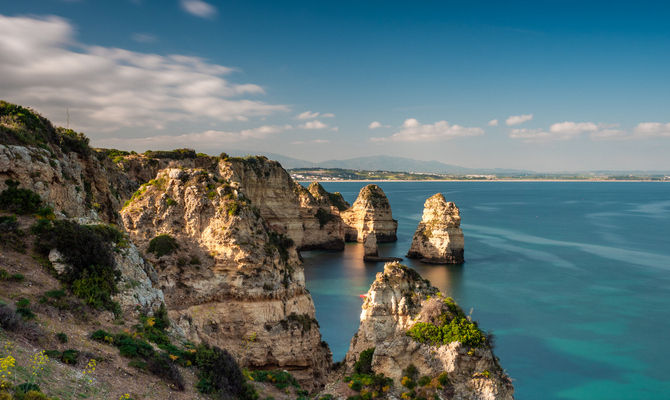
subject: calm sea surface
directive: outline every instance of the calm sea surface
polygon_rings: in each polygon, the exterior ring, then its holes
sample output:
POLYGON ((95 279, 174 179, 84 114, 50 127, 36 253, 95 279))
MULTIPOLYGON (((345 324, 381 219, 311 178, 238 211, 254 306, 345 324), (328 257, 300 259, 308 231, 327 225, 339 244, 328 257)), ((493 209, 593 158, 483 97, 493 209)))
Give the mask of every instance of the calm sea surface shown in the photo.
MULTIPOLYGON (((397 243, 379 245, 381 255, 405 256, 420 218, 425 199, 439 191, 460 207, 465 238, 465 264, 461 266, 433 266, 406 259, 405 263, 418 271, 434 285, 455 298, 466 312, 470 311, 483 329, 496 334, 496 353, 514 382, 517 399, 670 399, 670 199, 670 184, 659 183, 435 182, 379 182, 389 198, 394 216, 399 222, 397 243)), ((313 296, 322 333, 332 349, 335 361, 342 359, 358 326, 361 302, 358 295, 366 292, 383 263, 363 263, 361 245, 348 243, 344 252, 303 252, 307 285, 313 296)), ((365 183, 324 183, 326 190, 340 192, 351 204, 365 183)))

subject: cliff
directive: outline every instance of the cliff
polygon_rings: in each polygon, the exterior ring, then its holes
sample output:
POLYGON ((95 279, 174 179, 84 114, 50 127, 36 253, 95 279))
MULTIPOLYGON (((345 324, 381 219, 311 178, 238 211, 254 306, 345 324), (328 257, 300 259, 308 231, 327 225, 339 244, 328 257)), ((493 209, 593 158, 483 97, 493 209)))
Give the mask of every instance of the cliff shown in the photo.
POLYGON ((440 264, 459 264, 464 262, 464 237, 460 225, 461 220, 459 208, 452 202, 447 202, 442 194, 438 193, 426 200, 422 218, 415 232, 407 258, 419 258, 422 262, 440 264))
POLYGON ((362 188, 354 204, 348 209, 341 212, 340 214, 345 226, 345 241, 357 241, 363 243, 369 234, 375 234, 377 242, 392 242, 397 240, 397 221, 393 219, 390 204, 383 190, 377 185, 371 184, 362 188))
POLYGON ((360 327, 351 342, 346 358, 346 367, 349 372, 360 371, 362 361, 367 359, 371 373, 383 375, 393 380, 394 389, 397 394, 414 392, 414 396, 431 397, 435 395, 442 399, 513 399, 513 388, 510 380, 504 373, 491 349, 489 339, 450 298, 444 297, 415 271, 397 263, 386 263, 383 273, 378 273, 365 298, 360 319, 360 327))
MULTIPOLYGON (((290 370, 305 387, 323 385, 330 362, 330 351, 321 338, 311 297, 305 288, 303 269, 293 242, 270 228, 253 202, 245 194, 260 196, 261 183, 248 177, 251 173, 256 179, 263 174, 263 169, 256 172, 222 161, 217 171, 185 168, 170 168, 160 171, 156 178, 143 185, 121 212, 124 225, 133 239, 157 268, 160 285, 163 289, 170 316, 190 340, 197 342, 203 341, 228 349, 242 365, 260 369, 280 368, 290 370), (243 187, 228 178, 238 178, 246 183, 243 187)), ((275 177, 270 171, 265 179, 272 181, 275 177)))

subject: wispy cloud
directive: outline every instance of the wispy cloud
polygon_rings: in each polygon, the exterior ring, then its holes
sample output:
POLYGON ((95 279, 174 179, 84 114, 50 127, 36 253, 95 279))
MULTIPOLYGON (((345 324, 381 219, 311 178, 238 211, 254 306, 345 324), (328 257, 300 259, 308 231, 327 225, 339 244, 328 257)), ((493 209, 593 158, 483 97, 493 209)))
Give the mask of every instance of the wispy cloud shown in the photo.
POLYGON ((8 17, 0 15, 0 92, 4 99, 35 107, 57 123, 63 123, 64 109, 69 108, 74 128, 90 133, 112 131, 126 127, 162 129, 166 124, 177 122, 210 123, 225 121, 245 121, 252 117, 269 115, 277 112, 290 110, 286 105, 271 105, 255 99, 244 99, 248 95, 256 96, 265 93, 261 86, 252 83, 236 84, 224 78, 234 72, 232 68, 210 63, 200 58, 181 55, 160 55, 130 51, 118 48, 84 45, 74 38, 74 28, 68 21, 54 16, 43 18, 21 17, 8 17))
POLYGON ((295 117, 296 119, 301 120, 315 119, 319 117, 326 118, 331 118, 336 116, 332 113, 323 113, 308 111, 306 111, 299 114, 295 117))
POLYGON ((156 135, 138 138, 130 138, 114 137, 98 140, 99 145, 118 148, 168 149, 172 149, 178 147, 193 147, 195 143, 200 147, 216 148, 227 144, 256 139, 264 139, 294 128, 290 125, 264 125, 257 127, 238 131, 208 130, 201 132, 197 132, 178 135, 156 135))
POLYGON ((309 144, 325 144, 330 143, 330 140, 322 139, 313 139, 315 140, 299 141, 295 141, 290 144, 296 145, 309 144))
POLYGON ((644 122, 638 124, 634 129, 634 135, 637 137, 670 137, 670 123, 648 122, 644 122))
POLYGON ((131 39, 139 43, 153 43, 157 41, 157 37, 154 35, 146 33, 134 33, 131 37, 131 39))
POLYGON ((499 123, 498 119, 493 119, 489 121, 487 125, 493 127, 495 127, 499 125, 499 123))
POLYGON ((216 7, 204 1, 200 0, 180 0, 181 6, 185 11, 195 16, 203 18, 212 18, 217 15, 218 11, 216 7))
POLYGON ((475 136, 484 135, 483 129, 476 127, 465 127, 458 125, 452 125, 445 121, 439 121, 432 124, 422 124, 414 118, 410 118, 405 120, 400 130, 388 137, 373 137, 370 141, 421 142, 428 142, 452 139, 458 137, 475 136))
POLYGON ((581 122, 566 121, 555 123, 550 126, 548 130, 542 129, 512 129, 508 137, 528 142, 563 141, 574 139, 582 136, 589 133, 592 139, 597 140, 616 139, 625 138, 626 132, 622 130, 618 129, 618 124, 608 124, 589 122, 581 122))
POLYGON ((368 129, 372 130, 382 128, 388 128, 391 126, 387 125, 384 125, 378 121, 373 121, 368 125, 368 129))
POLYGON ((299 125, 298 128, 308 130, 321 130, 328 129, 334 131, 338 131, 339 127, 332 127, 318 120, 310 120, 312 121, 308 121, 303 124, 299 125))
POLYGON ((522 115, 517 115, 509 116, 506 120, 505 122, 507 126, 511 126, 518 125, 531 120, 533 119, 533 114, 524 114, 522 115))

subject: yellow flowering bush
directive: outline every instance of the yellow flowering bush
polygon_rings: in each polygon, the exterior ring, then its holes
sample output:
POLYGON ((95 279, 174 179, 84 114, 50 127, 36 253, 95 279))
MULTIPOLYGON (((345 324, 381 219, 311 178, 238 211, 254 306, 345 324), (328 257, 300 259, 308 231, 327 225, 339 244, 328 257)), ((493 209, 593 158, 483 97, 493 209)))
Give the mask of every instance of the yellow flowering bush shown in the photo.
POLYGON ((3 389, 9 385, 8 379, 12 378, 12 370, 16 365, 16 361, 14 357, 10 355, 0 359, 0 389, 3 389))

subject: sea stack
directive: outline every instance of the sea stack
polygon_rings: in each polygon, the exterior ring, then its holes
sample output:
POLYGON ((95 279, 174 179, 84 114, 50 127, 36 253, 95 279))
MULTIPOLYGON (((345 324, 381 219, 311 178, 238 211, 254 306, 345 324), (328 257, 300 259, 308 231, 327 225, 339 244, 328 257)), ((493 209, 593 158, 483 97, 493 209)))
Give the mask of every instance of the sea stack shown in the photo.
POLYGON ((369 374, 382 374, 393 381, 390 394, 399 398, 414 388, 416 398, 512 400, 514 389, 510 379, 502 369, 492 350, 488 336, 463 311, 452 298, 446 297, 414 270, 398 263, 386 263, 383 272, 378 273, 365 297, 360 318, 360 326, 353 338, 345 360, 347 373, 354 372, 364 367, 370 370, 369 374))
POLYGON ((357 241, 362 243, 369 234, 375 234, 377 243, 396 241, 397 221, 393 219, 390 204, 383 190, 377 185, 371 184, 362 188, 357 198, 352 207, 341 212, 340 215, 345 225, 345 241, 357 241))
POLYGON ((464 262, 464 237, 460 225, 460 212, 457 206, 452 202, 447 202, 442 194, 437 193, 425 201, 422 219, 415 232, 407 257, 419 259, 423 262, 437 264, 459 264, 464 262))

